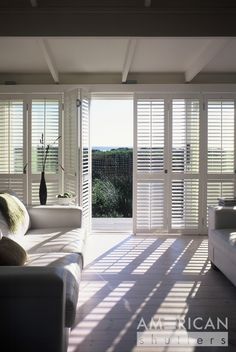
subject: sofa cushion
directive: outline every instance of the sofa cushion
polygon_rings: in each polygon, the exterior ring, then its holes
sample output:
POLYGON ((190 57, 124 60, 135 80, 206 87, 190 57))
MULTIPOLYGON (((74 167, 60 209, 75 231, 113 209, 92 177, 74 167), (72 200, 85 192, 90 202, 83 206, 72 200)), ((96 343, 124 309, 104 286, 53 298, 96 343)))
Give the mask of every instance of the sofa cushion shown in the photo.
POLYGON ((25 262, 27 258, 27 254, 24 249, 23 247, 22 247, 17 243, 9 238, 5 237, 0 238, 0 266, 19 266, 24 265, 25 262))
POLYGON ((23 236, 28 230, 30 226, 30 220, 28 212, 26 208, 22 202, 15 196, 11 194, 0 192, 0 229, 3 235, 14 239, 16 235, 19 236, 23 236))
POLYGON ((223 251, 229 257, 235 262, 236 262, 236 258, 235 254, 236 248, 236 229, 219 229, 217 230, 211 230, 209 233, 209 239, 212 243, 223 251))
POLYGON ((28 254, 41 253, 63 252, 64 253, 82 253, 83 251, 85 240, 85 230, 81 228, 44 228, 42 229, 37 229, 28 231, 26 235, 22 238, 16 239, 17 242, 24 247, 28 254))
POLYGON ((73 324, 75 319, 77 302, 78 300, 79 286, 81 274, 82 266, 82 259, 81 255, 74 253, 64 253, 36 253, 28 255, 28 259, 25 265, 28 266, 41 266, 60 267, 65 269, 65 273, 66 289, 66 315, 65 319, 66 327, 71 327, 73 324))

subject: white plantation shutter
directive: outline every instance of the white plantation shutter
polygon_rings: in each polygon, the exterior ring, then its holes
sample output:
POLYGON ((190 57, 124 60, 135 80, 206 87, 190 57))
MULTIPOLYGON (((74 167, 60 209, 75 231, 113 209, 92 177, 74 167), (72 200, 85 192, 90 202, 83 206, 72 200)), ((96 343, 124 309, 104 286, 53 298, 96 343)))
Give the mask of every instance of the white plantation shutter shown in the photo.
POLYGON ((208 103, 208 173, 211 174, 217 173, 215 174, 234 173, 234 113, 235 115, 234 100, 209 100, 208 103))
POLYGON ((55 204, 56 200, 56 196, 60 191, 60 182, 59 178, 60 170, 60 161, 61 163, 60 153, 61 139, 58 140, 61 134, 60 127, 60 119, 61 111, 59 98, 45 98, 41 99, 32 99, 31 104, 31 164, 30 162, 31 180, 32 187, 31 190, 31 204, 39 204, 39 186, 43 160, 43 152, 42 145, 40 142, 43 133, 43 143, 44 147, 50 145, 45 171, 45 176, 47 187, 47 204, 55 204))
POLYGON ((4 190, 11 189, 16 192, 19 197, 26 202, 26 196, 24 192, 24 180, 25 176, 23 173, 25 157, 24 150, 24 104, 22 99, 2 99, 0 102, 0 190, 4 190))
POLYGON ((134 148, 134 232, 152 232, 165 229, 165 221, 164 217, 165 209, 165 176, 164 172, 165 164, 164 156, 165 152, 165 104, 164 99, 155 99, 137 98, 135 101, 135 126, 134 130, 135 134, 134 139, 135 143, 134 148))
POLYGON ((171 229, 184 229, 189 230, 198 228, 199 218, 199 139, 200 117, 199 100, 195 99, 172 99, 172 168, 171 177, 172 181, 171 210, 171 229))
POLYGON ((88 228, 90 227, 91 213, 91 161, 90 138, 90 102, 89 95, 83 91, 82 94, 81 104, 80 125, 80 171, 81 169, 80 176, 80 204, 83 210, 83 224, 88 228))
POLYGON ((159 171, 163 171, 164 167, 164 100, 159 99, 151 100, 143 100, 145 99, 137 101, 137 167, 138 173, 151 174, 159 171))
POLYGON ((233 197, 235 193, 234 169, 235 171, 235 103, 233 99, 209 99, 207 103, 208 132, 207 149, 207 206, 213 206, 218 204, 218 198, 223 197, 233 197))
POLYGON ((89 113, 90 101, 88 94, 82 90, 75 89, 65 93, 64 122, 64 131, 65 135, 64 146, 64 190, 76 194, 78 205, 82 207, 83 213, 83 225, 88 228, 90 227, 91 211, 91 164, 90 141, 90 117, 89 113))
POLYGON ((79 145, 78 115, 78 100, 80 97, 80 93, 78 89, 74 89, 65 93, 64 100, 64 192, 70 192, 76 195, 76 202, 78 202, 78 196, 79 192, 78 187, 78 177, 79 149, 78 151, 79 145))
POLYGON ((181 99, 174 99, 172 102, 172 170, 174 172, 183 172, 188 174, 195 173, 199 173, 199 122, 200 118, 199 113, 199 100, 181 99))
POLYGON ((137 223, 136 225, 137 231, 148 232, 153 229, 154 230, 160 229, 160 230, 164 228, 164 182, 160 180, 155 182, 143 181, 137 183, 137 212, 136 210, 137 223))
POLYGON ((171 223, 173 229, 198 229, 199 207, 199 180, 189 180, 183 179, 181 180, 173 180, 172 183, 172 225, 171 223))

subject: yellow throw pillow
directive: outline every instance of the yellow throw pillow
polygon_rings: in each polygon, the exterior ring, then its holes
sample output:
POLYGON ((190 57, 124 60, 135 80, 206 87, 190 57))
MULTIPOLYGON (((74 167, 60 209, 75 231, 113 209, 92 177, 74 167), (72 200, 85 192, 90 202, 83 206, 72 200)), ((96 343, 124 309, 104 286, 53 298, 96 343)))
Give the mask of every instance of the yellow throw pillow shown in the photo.
POLYGON ((28 230, 30 226, 30 221, 28 212, 26 208, 22 202, 18 198, 13 195, 6 193, 0 192, 0 230, 4 236, 14 239, 15 235, 20 236, 24 236, 28 230))
POLYGON ((20 266, 24 265, 27 259, 27 254, 24 248, 22 247, 17 243, 9 238, 3 236, 0 240, 0 266, 20 266))

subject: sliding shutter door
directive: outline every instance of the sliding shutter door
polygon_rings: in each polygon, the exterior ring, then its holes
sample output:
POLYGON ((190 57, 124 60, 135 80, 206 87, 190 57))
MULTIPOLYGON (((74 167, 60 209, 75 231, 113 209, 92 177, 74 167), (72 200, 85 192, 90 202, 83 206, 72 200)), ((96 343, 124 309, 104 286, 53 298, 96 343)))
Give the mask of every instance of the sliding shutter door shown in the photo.
POLYGON ((90 228, 91 222, 91 158, 90 135, 90 99, 89 94, 82 90, 81 102, 80 123, 80 204, 83 210, 83 223, 85 227, 90 228))
POLYGON ((134 224, 134 232, 149 232, 162 231, 166 230, 166 199, 165 195, 166 187, 166 175, 165 144, 166 114, 166 108, 164 99, 155 98, 151 99, 139 97, 136 97, 135 102, 134 140, 134 177, 133 192, 134 200, 133 204, 134 224))
POLYGON ((207 206, 218 205, 218 197, 230 197, 234 196, 235 190, 234 172, 235 170, 235 103, 233 99, 208 99, 207 104, 208 142, 207 140, 207 206))
POLYGON ((80 102, 80 93, 78 89, 75 89, 65 93, 64 102, 64 192, 70 192, 76 196, 76 205, 79 201, 78 197, 79 193, 78 166, 79 168, 79 129, 78 122, 80 110, 79 108, 80 102))
POLYGON ((171 105, 172 107, 171 111, 172 118, 171 151, 172 158, 171 173, 171 230, 181 230, 181 232, 192 230, 198 230, 199 224, 199 149, 200 109, 199 100, 191 99, 173 99, 171 105))
POLYGON ((39 204, 39 186, 43 160, 43 150, 42 146, 50 145, 50 147, 46 165, 45 174, 47 189, 47 204, 55 204, 56 200, 56 196, 61 190, 60 176, 61 174, 61 138, 57 139, 61 136, 61 101, 60 97, 53 97, 51 98, 36 98, 31 100, 30 108, 31 124, 31 128, 30 159, 31 161, 29 169, 30 171, 29 175, 31 186, 31 196, 30 203, 35 204, 39 204))
POLYGON ((26 202, 27 195, 25 181, 26 176, 23 172, 26 159, 24 144, 26 121, 26 110, 22 99, 3 99, 0 100, 0 192, 11 188, 18 195, 20 199, 26 202))

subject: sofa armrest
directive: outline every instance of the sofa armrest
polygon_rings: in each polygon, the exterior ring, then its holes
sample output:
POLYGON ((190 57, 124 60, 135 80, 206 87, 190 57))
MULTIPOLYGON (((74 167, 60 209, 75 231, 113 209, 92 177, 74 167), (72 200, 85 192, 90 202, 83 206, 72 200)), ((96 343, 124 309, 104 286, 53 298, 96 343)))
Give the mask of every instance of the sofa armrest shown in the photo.
POLYGON ((73 227, 78 228, 82 227, 82 209, 76 206, 72 207, 66 206, 31 206, 27 208, 29 213, 31 224, 31 228, 35 229, 38 228, 43 228, 64 227, 73 227))
POLYGON ((63 352, 65 347, 65 293, 64 272, 60 268, 38 267, 0 267, 0 310, 1 314, 0 325, 0 347, 6 345, 8 351, 16 351, 19 349, 25 352, 40 352, 44 351, 63 352))
POLYGON ((212 230, 226 228, 236 228, 236 207, 226 207, 219 206, 215 207, 209 207, 208 214, 208 227, 209 231, 212 230))

